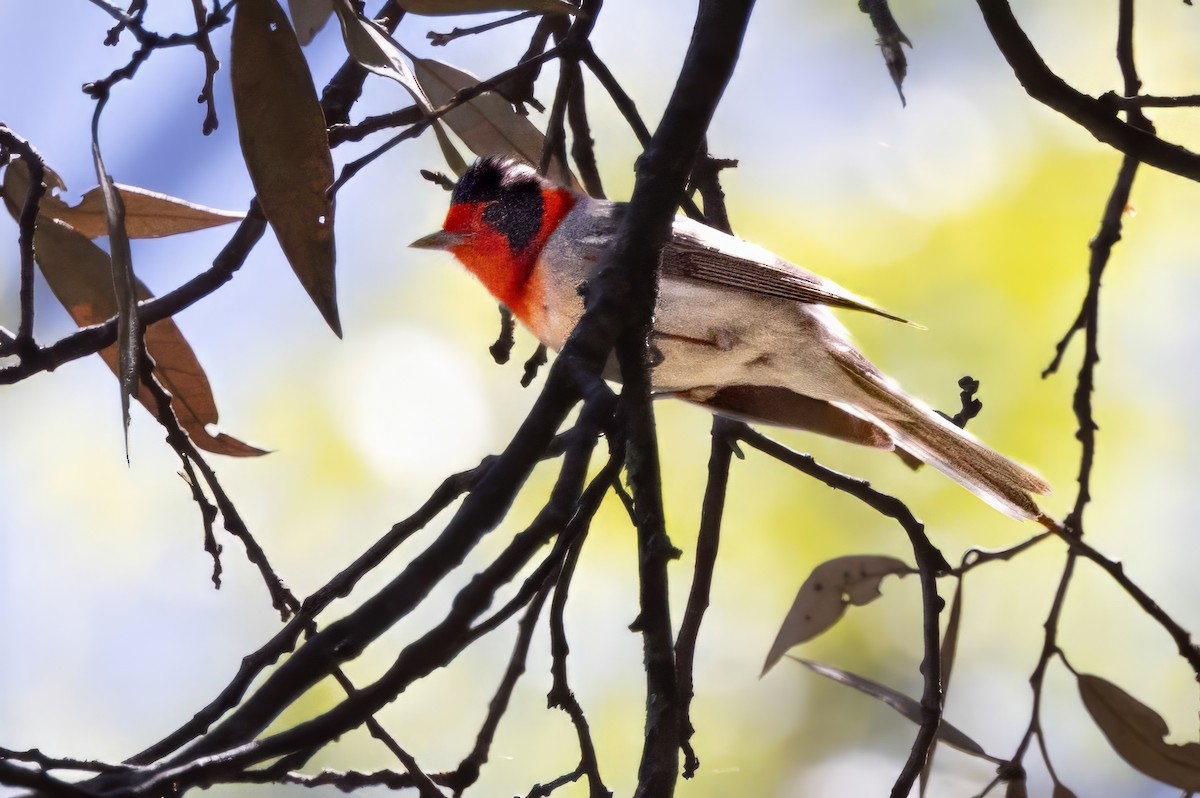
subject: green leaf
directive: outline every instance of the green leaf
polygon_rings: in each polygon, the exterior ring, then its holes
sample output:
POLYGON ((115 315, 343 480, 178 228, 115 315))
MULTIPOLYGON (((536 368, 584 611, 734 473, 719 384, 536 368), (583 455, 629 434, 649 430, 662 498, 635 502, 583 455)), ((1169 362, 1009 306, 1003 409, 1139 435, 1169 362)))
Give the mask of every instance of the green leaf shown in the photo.
POLYGON ((237 7, 232 31, 231 81, 242 152, 260 204, 293 271, 331 328, 340 336, 341 327, 337 309, 335 279, 334 206, 328 191, 333 182, 333 169, 324 120, 315 89, 297 39, 276 0, 241 0, 237 7))
POLYGON ((815 637, 835 624, 851 604, 862 606, 881 596, 879 588, 882 579, 889 574, 902 575, 915 572, 911 566, 896 558, 874 555, 855 555, 830 560, 816 567, 802 585, 785 618, 766 658, 762 672, 764 674, 791 648, 815 637))

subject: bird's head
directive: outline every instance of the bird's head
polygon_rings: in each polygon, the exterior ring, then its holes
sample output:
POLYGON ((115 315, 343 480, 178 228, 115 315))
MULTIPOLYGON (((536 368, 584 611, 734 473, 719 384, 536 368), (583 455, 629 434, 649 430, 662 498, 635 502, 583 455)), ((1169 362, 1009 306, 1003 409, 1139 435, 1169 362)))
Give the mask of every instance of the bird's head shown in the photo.
POLYGON ((538 257, 548 238, 575 202, 573 193, 548 181, 527 165, 508 159, 492 157, 478 160, 460 177, 451 195, 451 205, 441 230, 414 241, 410 247, 447 250, 453 254, 488 287, 497 298, 515 310, 538 257))

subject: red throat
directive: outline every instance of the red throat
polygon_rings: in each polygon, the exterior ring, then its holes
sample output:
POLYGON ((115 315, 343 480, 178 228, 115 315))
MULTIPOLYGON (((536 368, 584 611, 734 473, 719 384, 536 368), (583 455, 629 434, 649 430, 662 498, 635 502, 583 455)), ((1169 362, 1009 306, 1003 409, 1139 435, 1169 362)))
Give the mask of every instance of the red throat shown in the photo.
POLYGON ((539 256, 550 236, 577 201, 569 190, 561 188, 547 188, 542 190, 543 203, 540 228, 528 244, 519 250, 512 250, 508 237, 483 221, 484 203, 466 203, 451 206, 443 227, 446 231, 472 234, 464 243, 451 247, 450 251, 485 285, 492 294, 526 324, 530 323, 530 312, 539 300, 542 290, 537 265, 539 256))

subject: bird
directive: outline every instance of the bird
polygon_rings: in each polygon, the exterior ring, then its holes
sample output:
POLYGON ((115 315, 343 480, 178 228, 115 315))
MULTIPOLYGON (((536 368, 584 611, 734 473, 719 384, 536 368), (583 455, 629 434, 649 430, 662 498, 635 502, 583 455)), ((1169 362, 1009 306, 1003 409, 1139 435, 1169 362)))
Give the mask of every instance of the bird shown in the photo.
MULTIPOLYGON (((1031 494, 1049 494, 1050 486, 1034 472, 991 449, 910 394, 861 354, 830 308, 860 311, 900 322, 906 321, 757 245, 686 218, 677 217, 659 258, 659 291, 648 341, 652 392, 692 402, 718 414, 752 422, 810 431, 864 446, 893 451, 931 465, 1002 512, 1019 519, 1045 518, 1031 494)), ((450 251, 546 347, 559 351, 584 312, 583 292, 615 236, 629 204, 595 198, 549 181, 527 164, 509 157, 477 159, 457 180, 442 228, 411 243, 412 248, 450 251)), ((611 363, 605 377, 618 376, 611 363)))

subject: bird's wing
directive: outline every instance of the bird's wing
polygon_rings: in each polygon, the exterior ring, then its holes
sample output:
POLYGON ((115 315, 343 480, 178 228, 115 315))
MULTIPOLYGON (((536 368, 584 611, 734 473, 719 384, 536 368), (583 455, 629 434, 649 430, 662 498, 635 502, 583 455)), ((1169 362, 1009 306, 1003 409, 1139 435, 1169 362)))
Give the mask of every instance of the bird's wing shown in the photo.
POLYGON ((703 406, 713 412, 753 423, 764 423, 813 432, 833 438, 875 448, 893 449, 893 440, 883 429, 836 406, 783 388, 770 386, 737 385, 711 388, 699 388, 673 393, 674 397, 703 406))
POLYGON ((679 219, 675 223, 672 237, 663 250, 661 264, 663 274, 687 278, 804 303, 819 304, 867 312, 907 324, 913 323, 876 307, 835 284, 783 260, 762 248, 689 220, 679 219))

